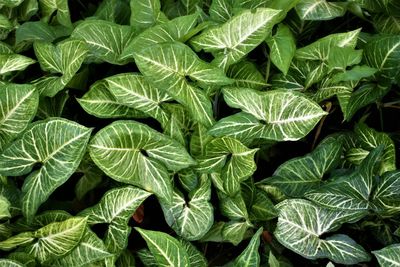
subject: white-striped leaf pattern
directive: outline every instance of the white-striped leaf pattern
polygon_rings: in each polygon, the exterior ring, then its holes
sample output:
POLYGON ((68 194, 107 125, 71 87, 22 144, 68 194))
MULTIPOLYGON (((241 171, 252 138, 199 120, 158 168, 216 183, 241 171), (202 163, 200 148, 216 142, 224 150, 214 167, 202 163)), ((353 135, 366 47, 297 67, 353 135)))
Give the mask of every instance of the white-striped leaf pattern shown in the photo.
POLYGON ((225 76, 224 72, 220 69, 199 59, 197 55, 187 46, 181 43, 174 42, 157 44, 145 49, 134 55, 136 63, 141 72, 159 89, 164 91, 180 103, 184 105, 193 119, 207 126, 211 126, 214 122, 211 103, 206 94, 193 83, 188 81, 189 78, 198 82, 210 85, 225 85, 231 83, 231 80, 225 76))
POLYGON ((250 10, 246 10, 235 16, 225 23, 218 27, 209 29, 205 31, 198 36, 194 37, 191 41, 192 46, 198 51, 203 50, 207 52, 212 52, 215 58, 212 62, 220 67, 225 68, 237 62, 244 57, 251 51, 264 41, 270 33, 273 26, 281 20, 284 16, 283 11, 265 8, 259 8, 254 11, 250 10))
POLYGON ((28 66, 34 64, 36 61, 28 57, 19 54, 15 54, 9 53, 11 54, 0 54, 0 75, 4 75, 14 71, 21 71, 25 70, 28 66))
POLYGON ((143 113, 118 102, 108 89, 108 85, 105 80, 101 80, 96 82, 91 86, 89 91, 81 98, 77 100, 83 109, 88 113, 94 116, 101 118, 143 118, 147 116, 143 113))
POLYGON ((47 120, 36 122, 16 140, 1 153, 0 158, 0 173, 4 175, 13 176, 17 176, 29 174, 25 179, 22 189, 23 194, 22 212, 27 218, 31 219, 39 207, 50 195, 55 189, 67 181, 77 168, 84 153, 90 136, 91 130, 74 122, 59 118, 55 118, 47 120), (40 168, 33 171, 33 169, 38 163, 40 168))
POLYGON ((227 72, 227 76, 235 81, 231 86, 240 87, 244 87, 259 90, 268 85, 265 79, 258 69, 256 65, 251 62, 247 61, 241 61, 229 67, 227 72))
POLYGON ((115 256, 122 252, 122 250, 126 248, 131 228, 127 226, 128 221, 143 201, 152 194, 140 189, 129 186, 118 188, 109 190, 95 206, 85 209, 78 216, 86 216, 90 225, 94 224, 105 223, 109 224, 104 240, 107 251, 111 253, 115 256))
POLYGON ((146 242, 149 249, 153 255, 159 267, 160 266, 171 267, 169 266, 184 267, 189 266, 189 257, 186 251, 179 241, 165 233, 161 232, 139 229, 141 228, 135 228, 146 242))
POLYGON ((322 208, 306 200, 296 199, 290 199, 282 202, 277 205, 279 211, 279 216, 277 226, 273 234, 281 244, 304 257, 309 259, 328 258, 337 263, 344 264, 354 264, 365 261, 369 261, 370 257, 361 246, 357 244, 349 237, 342 235, 334 235, 325 239, 321 239, 321 235, 325 234, 338 228, 342 224, 350 221, 354 218, 351 213, 322 208))
POLYGON ((217 138, 208 143, 206 146, 204 155, 198 158, 198 166, 196 166, 196 170, 203 173, 207 173, 220 172, 224 190, 228 194, 232 196, 236 194, 240 189, 240 183, 250 177, 256 169, 256 165, 254 161, 254 156, 258 149, 249 149, 239 141, 233 138, 227 137, 220 138, 217 138))
POLYGON ((207 176, 203 175, 200 182, 199 187, 192 191, 191 191, 189 196, 190 200, 187 204, 180 191, 175 190, 173 197, 173 201, 170 203, 161 203, 162 208, 164 213, 165 219, 168 224, 178 235, 187 240, 197 240, 203 237, 211 227, 213 223, 213 207, 210 202, 211 192, 211 182, 207 176))
POLYGON ((42 69, 53 74, 62 74, 62 77, 54 76, 46 77, 44 79, 52 82, 43 82, 43 79, 39 79, 36 83, 41 95, 53 97, 61 90, 62 90, 73 77, 78 70, 85 59, 88 52, 85 42, 78 40, 68 39, 55 45, 45 42, 34 42, 34 48, 35 54, 39 62, 42 69), (58 86, 53 87, 52 83, 56 83, 58 86), (47 79, 52 78, 51 81, 47 79))
POLYGON ((322 141, 322 143, 310 153, 302 157, 292 159, 280 165, 273 175, 274 176, 261 181, 258 185, 261 189, 264 185, 277 187, 288 196, 293 197, 301 197, 306 193, 317 188, 322 182, 324 174, 333 169, 338 165, 342 155, 342 146, 341 141, 333 137, 328 137, 322 141))
POLYGON ((284 141, 297 140, 303 137, 309 133, 323 116, 327 114, 319 105, 303 96, 302 94, 290 91, 276 90, 261 92, 246 88, 239 88, 227 87, 223 89, 225 101, 229 106, 242 109, 245 113, 239 113, 225 118, 218 122, 209 132, 211 134, 215 136, 220 136, 227 135, 239 139, 245 144, 249 143, 256 138, 260 138, 269 140, 284 141))
POLYGON ((169 114, 162 107, 162 103, 171 99, 165 92, 154 87, 141 75, 135 74, 130 74, 121 74, 106 78, 105 81, 108 85, 108 90, 115 98, 121 104, 142 112, 154 118, 164 125, 169 121, 169 114))
POLYGON ((120 57, 125 48, 132 40, 134 36, 134 32, 130 26, 116 24, 112 22, 101 20, 86 20, 78 25, 74 30, 71 37, 84 40, 89 48, 90 54, 95 60, 108 62, 108 63, 120 65, 126 64, 129 60, 121 60, 120 57))
POLYGON ((37 110, 39 100, 39 96, 33 85, 25 85, 9 84, 0 89, 0 152, 4 147, 4 146, 14 139, 22 132, 23 132, 35 115, 37 110))
POLYGON ((116 121, 98 132, 91 141, 89 149, 91 157, 97 166, 113 179, 121 182, 135 185, 154 193, 162 200, 168 202, 172 200, 172 187, 167 169, 177 171, 195 164, 195 162, 180 143, 154 130, 148 126, 134 121, 116 121))
POLYGON ((400 244, 393 244, 382 249, 371 252, 374 254, 378 261, 380 266, 383 267, 400 267, 400 244))
POLYGON ((396 170, 396 171, 387 172, 382 175, 379 179, 379 181, 372 195, 372 202, 375 209, 378 212, 383 216, 392 216, 400 212, 400 171, 396 170))
POLYGON ((301 0, 296 6, 296 11, 299 17, 303 20, 311 20, 315 21, 322 20, 328 20, 336 18, 344 15, 347 9, 347 3, 339 2, 329 2, 325 0, 301 0))
POLYGON ((152 27, 148 29, 141 33, 137 36, 128 44, 121 55, 121 59, 126 59, 134 56, 134 54, 139 52, 144 49, 149 47, 149 46, 166 42, 179 41, 194 28, 197 23, 198 15, 197 13, 192 15, 178 17, 168 22, 163 23, 152 27))
POLYGON ((87 218, 81 217, 74 217, 61 222, 55 222, 47 225, 34 232, 33 236, 36 238, 36 242, 26 247, 25 251, 36 258, 42 264, 47 261, 47 262, 61 257, 73 250, 80 242, 86 229, 87 222, 87 218))
POLYGON ((233 263, 233 267, 248 267, 259 266, 260 264, 260 256, 258 252, 258 251, 260 244, 260 237, 262 233, 263 229, 261 226, 253 236, 250 241, 248 245, 242 253, 237 257, 233 263))
POLYGON ((161 7, 160 0, 130 0, 131 11, 130 24, 136 31, 141 31, 141 30, 149 28, 154 25, 158 22, 167 20, 166 16, 161 12, 161 7))

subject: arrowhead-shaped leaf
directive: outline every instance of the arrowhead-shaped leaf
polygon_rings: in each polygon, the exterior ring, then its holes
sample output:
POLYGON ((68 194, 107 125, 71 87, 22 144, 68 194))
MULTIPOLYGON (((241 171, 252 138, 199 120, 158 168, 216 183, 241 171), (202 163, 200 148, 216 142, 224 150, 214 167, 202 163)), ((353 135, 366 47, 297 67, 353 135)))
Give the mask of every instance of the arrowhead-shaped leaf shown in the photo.
POLYGON ((162 232, 151 231, 149 230, 144 230, 139 228, 135 228, 146 242, 158 265, 159 266, 173 266, 180 267, 189 266, 189 257, 186 251, 182 245, 174 238, 162 232))
POLYGON ((299 199, 292 199, 281 202, 277 207, 280 211, 277 225, 274 234, 277 239, 281 244, 295 252, 309 259, 328 258, 335 262, 343 264, 354 264, 365 261, 369 261, 370 257, 361 246, 355 243, 351 238, 341 235, 340 238, 336 235, 330 237, 326 239, 321 239, 321 235, 337 229, 340 225, 353 219, 350 213, 322 208, 308 201, 299 199))
POLYGON ((91 141, 89 150, 92 158, 98 167, 115 180, 126 183, 135 185, 154 193, 162 199, 168 202, 172 199, 172 188, 167 169, 175 171, 185 168, 195 163, 183 146, 174 140, 154 130, 148 126, 134 121, 116 121, 98 132, 91 141))
POLYGON ((306 193, 317 188, 321 184, 324 174, 337 166, 342 155, 342 141, 332 137, 327 137, 317 148, 307 155, 299 158, 292 159, 279 166, 277 170, 274 172, 273 177, 268 178, 260 182, 258 185, 262 189, 264 184, 278 187, 283 192, 288 196, 293 197, 301 197, 306 193))
POLYGON ((233 17, 229 21, 218 27, 208 29, 198 36, 194 37, 191 42, 196 51, 203 50, 207 52, 212 52, 215 58, 213 61, 214 64, 224 68, 228 67, 241 59, 265 40, 270 33, 273 26, 284 18, 284 14, 279 10, 264 8, 259 8, 254 11, 250 10, 246 10, 239 14, 233 17))
POLYGON ((378 261, 380 266, 383 267, 399 267, 400 265, 400 244, 393 244, 382 249, 371 252, 374 254, 378 261))
POLYGON ((26 247, 26 251, 37 259, 42 263, 64 256, 75 248, 79 243, 82 238, 85 231, 86 230, 87 218, 78 217, 74 217, 61 222, 55 222, 47 225, 34 232, 33 235, 36 239, 35 243, 26 247))
POLYGON ((173 197, 173 202, 164 204, 160 203, 164 212, 165 219, 168 224, 178 235, 187 240, 197 240, 203 237, 211 227, 214 221, 213 211, 213 207, 210 202, 211 192, 211 182, 207 176, 202 176, 199 187, 192 191, 191 191, 189 196, 190 200, 186 203, 185 199, 179 191, 175 190, 173 197))
POLYGON ((260 237, 263 230, 262 228, 259 228, 250 241, 250 242, 243 252, 238 256, 233 263, 233 266, 238 267, 242 267, 259 266, 260 264, 260 256, 258 252, 258 251, 260 244, 260 237))
POLYGON ((0 156, 0 173, 11 176, 17 176, 26 174, 30 174, 25 180, 22 189, 24 193, 22 211, 27 218, 32 218, 41 204, 46 201, 50 194, 58 187, 67 181, 67 180, 77 168, 84 153, 92 130, 65 119, 57 118, 38 122, 32 125, 29 130, 25 131, 22 136, 5 149, 0 156), (40 168, 32 171, 32 170, 38 163, 40 168))
POLYGON ((225 100, 229 106, 242 109, 245 113, 239 113, 225 118, 218 122, 209 132, 211 135, 218 136, 227 135, 238 139, 246 144, 257 138, 280 141, 297 140, 303 137, 309 133, 323 116, 327 114, 323 111, 319 105, 300 94, 295 92, 279 90, 275 90, 263 92, 258 92, 254 90, 243 88, 234 88, 228 87, 223 90, 225 100))

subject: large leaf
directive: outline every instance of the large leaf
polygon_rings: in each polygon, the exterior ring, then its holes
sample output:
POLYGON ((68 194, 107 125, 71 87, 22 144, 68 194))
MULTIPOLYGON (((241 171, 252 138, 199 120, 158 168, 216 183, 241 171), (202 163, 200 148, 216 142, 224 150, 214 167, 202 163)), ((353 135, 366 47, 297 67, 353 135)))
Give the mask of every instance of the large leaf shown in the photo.
POLYGON ((55 189, 67 181, 67 180, 77 168, 83 155, 92 130, 73 122, 59 118, 49 120, 37 122, 18 139, 5 149, 0 156, 0 173, 11 176, 17 176, 29 174, 25 180, 22 189, 24 194, 23 198, 22 211, 26 217, 32 218, 41 204, 45 201, 55 189), (39 169, 33 169, 36 165, 39 169))
POLYGON ((198 159, 198 166, 196 166, 196 170, 200 172, 207 173, 220 172, 224 190, 228 194, 232 196, 236 194, 240 189, 240 183, 250 177, 256 169, 256 165, 254 161, 254 156, 258 149, 249 149, 237 140, 229 137, 224 137, 220 138, 216 138, 207 144, 204 155, 198 159))
POLYGON ((184 196, 176 189, 173 196, 173 202, 162 204, 162 208, 164 212, 166 222, 180 236, 187 240, 197 240, 203 237, 211 227, 214 221, 213 212, 213 208, 210 202, 211 192, 211 182, 205 174, 201 179, 201 182, 198 188, 190 192, 189 197, 190 201, 186 202, 184 196))
POLYGON ((165 15, 160 11, 161 7, 160 0, 130 0, 131 12, 130 23, 133 28, 138 31, 149 28, 155 24, 159 21, 167 20, 166 19, 165 15))
POLYGON ((108 85, 105 80, 101 80, 96 82, 91 86, 89 91, 81 98, 77 99, 82 108, 88 113, 94 116, 101 118, 142 118, 147 116, 139 111, 118 102, 108 89, 108 85))
POLYGON ((102 198, 99 203, 92 207, 83 210, 79 215, 88 217, 88 224, 108 223, 109 227, 105 235, 105 244, 109 252, 117 255, 122 252, 122 250, 126 248, 131 229, 127 225, 128 221, 144 200, 152 194, 138 188, 128 186, 109 190, 102 198))
POLYGON ((143 50, 139 53, 135 54, 135 60, 141 72, 158 88, 165 91, 177 101, 185 106, 193 119, 207 126, 211 126, 214 120, 210 101, 202 90, 196 87, 193 83, 187 81, 190 79, 210 85, 224 85, 232 82, 225 75, 222 70, 211 65, 199 59, 197 55, 187 46, 181 43, 173 42, 169 43, 157 44, 143 50))
POLYGON ((86 45, 83 41, 68 39, 59 43, 55 46, 50 43, 42 42, 35 42, 34 47, 35 53, 42 69, 53 74, 61 74, 61 77, 55 76, 46 77, 40 80, 36 83, 41 94, 45 96, 54 96, 65 87, 79 69, 85 58, 88 51, 86 45))
POLYGON ((172 20, 159 25, 157 25, 146 30, 134 38, 125 49, 121 55, 121 59, 132 57, 136 53, 152 45, 171 41, 180 41, 193 29, 197 22, 198 17, 197 13, 192 15, 179 17, 172 20))
POLYGON ((295 252, 309 259, 328 258, 336 263, 345 264, 354 264, 365 261, 369 261, 370 257, 361 246, 357 244, 350 238, 344 235, 334 235, 324 239, 321 238, 322 235, 334 230, 344 223, 352 220, 352 214, 346 212, 327 209, 322 208, 306 200, 292 199, 280 203, 277 207, 280 211, 277 225, 274 234, 277 239, 281 244, 295 252))
POLYGON ((22 132, 23 132, 35 115, 38 106, 39 98, 38 94, 34 87, 30 85, 23 85, 9 84, 0 89, 0 151, 7 144, 15 138, 22 132))
POLYGON ((149 230, 144 230, 139 228, 135 228, 140 234, 146 242, 158 265, 159 266, 178 266, 176 267, 185 266, 189 266, 189 258, 187 253, 182 245, 174 238, 162 232, 151 231, 149 230))
POLYGON ((134 36, 134 33, 131 27, 116 24, 111 22, 100 20, 86 20, 76 27, 71 36, 78 39, 84 40, 89 48, 90 53, 95 59, 119 65, 126 64, 128 60, 121 60, 120 57, 126 46, 130 43, 134 36))
POLYGON ((394 244, 389 246, 382 249, 371 252, 374 254, 378 261, 380 266, 383 267, 399 267, 400 265, 400 244, 394 244))
POLYGON ((342 147, 341 140, 332 137, 328 137, 314 150, 309 154, 298 158, 292 159, 279 166, 277 170, 274 172, 273 177, 268 178, 260 182, 258 186, 262 188, 264 184, 278 187, 283 192, 288 196, 293 197, 301 197, 306 193, 317 188, 321 184, 323 175, 337 166, 342 155, 342 147))
POLYGON ((163 90, 159 90, 153 87, 142 75, 130 74, 120 74, 105 79, 108 85, 108 89, 118 102, 134 109, 142 112, 164 124, 169 121, 169 114, 162 107, 162 103, 171 99, 163 90))
POLYGON ((399 74, 399 69, 397 63, 400 58, 400 35, 389 35, 376 38, 369 42, 364 46, 364 53, 363 53, 366 64, 374 68, 378 69, 382 76, 389 79, 393 79, 397 75, 399 74))
POLYGON ((94 162, 109 176, 118 181, 139 186, 144 189, 154 193, 163 200, 168 202, 172 200, 172 188, 167 170, 167 168, 174 171, 182 169, 194 164, 194 161, 187 152, 183 146, 174 140, 154 130, 148 126, 134 121, 117 121, 99 131, 94 137, 91 142, 89 151, 94 162))
POLYGON ((238 139, 245 143, 249 143, 252 139, 259 138, 280 141, 298 140, 308 134, 318 122, 326 113, 318 105, 301 94, 289 91, 274 90, 265 92, 258 92, 250 89, 242 88, 232 88, 230 87, 223 90, 225 100, 229 106, 242 109, 245 113, 239 113, 225 118, 221 120, 210 130, 210 134, 217 136, 227 135, 238 139))
POLYGON ((34 232, 33 236, 36 238, 36 242, 33 244, 25 248, 25 250, 36 258, 42 263, 64 256, 75 248, 79 243, 82 238, 86 228, 87 218, 78 217, 74 217, 61 222, 55 222, 47 225, 34 232))
POLYGON ((247 10, 233 17, 224 24, 218 27, 207 30, 198 36, 194 37, 191 42, 196 51, 203 50, 207 52, 212 52, 215 58, 213 61, 214 64, 219 66, 225 68, 240 60, 256 47, 264 41, 270 33, 272 27, 282 19, 284 15, 282 11, 264 8, 260 8, 253 11, 247 10))
POLYGON ((339 2, 329 2, 325 0, 301 0, 296 6, 296 11, 299 17, 303 20, 329 20, 334 18, 339 17, 344 15, 346 11, 346 4, 339 2))

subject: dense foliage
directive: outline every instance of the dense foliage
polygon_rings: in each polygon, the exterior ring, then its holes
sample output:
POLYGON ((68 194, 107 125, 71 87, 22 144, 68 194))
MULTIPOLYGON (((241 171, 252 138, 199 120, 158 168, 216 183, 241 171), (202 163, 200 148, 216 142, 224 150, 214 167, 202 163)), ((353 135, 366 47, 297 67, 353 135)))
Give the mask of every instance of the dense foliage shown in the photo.
POLYGON ((375 266, 400 266, 400 170, 396 170, 396 150, 399 146, 400 84, 400 4, 397 0, 247 0, 0 0, 0 266, 222 266, 338 266, 342 265, 375 266))

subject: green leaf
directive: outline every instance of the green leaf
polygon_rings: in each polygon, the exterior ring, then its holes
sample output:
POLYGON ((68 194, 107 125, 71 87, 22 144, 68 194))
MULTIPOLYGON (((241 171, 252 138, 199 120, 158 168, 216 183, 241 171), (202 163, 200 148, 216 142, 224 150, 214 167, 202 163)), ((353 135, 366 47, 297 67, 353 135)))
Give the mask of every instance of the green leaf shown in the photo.
POLYGON ((141 30, 149 28, 158 22, 167 20, 164 14, 160 11, 161 7, 160 0, 130 0, 131 14, 130 21, 130 25, 137 31, 141 31, 141 30))
POLYGON ((223 85, 231 83, 231 80, 226 77, 222 70, 211 65, 199 59, 197 55, 187 46, 181 43, 169 43, 157 44, 143 50, 139 53, 135 54, 136 63, 141 71, 158 89, 163 90, 180 103, 186 108, 193 119, 207 126, 211 126, 214 122, 211 103, 205 93, 191 82, 187 82, 188 78, 209 85, 223 85))
POLYGON ((139 53, 140 51, 152 45, 159 44, 171 41, 171 42, 176 41, 182 40, 197 24, 198 14, 194 14, 192 15, 184 16, 176 18, 168 22, 154 26, 144 31, 134 38, 127 46, 121 55, 121 59, 127 59, 134 56, 135 53, 139 53))
POLYGON ((340 211, 342 210, 355 213, 354 218, 365 216, 370 206, 370 198, 373 187, 375 175, 378 173, 383 150, 383 146, 380 146, 373 150, 355 171, 349 175, 349 173, 337 178, 316 190, 310 192, 306 194, 306 197, 319 205, 340 211))
POLYGON ((108 223, 109 225, 105 235, 105 244, 108 252, 118 255, 120 253, 127 247, 128 239, 131 229, 127 224, 129 220, 136 210, 146 198, 150 196, 151 194, 141 189, 129 186, 109 190, 96 205, 82 211, 79 215, 88 217, 88 224, 108 223))
POLYGON ((46 22, 49 22, 51 18, 53 18, 60 24, 67 27, 71 27, 72 26, 71 22, 70 13, 67 0, 39 0, 40 8, 42 15, 42 20, 46 22))
POLYGON ((183 146, 174 140, 154 130, 148 126, 134 121, 117 121, 97 132, 91 141, 89 150, 92 158, 96 165, 112 178, 123 183, 133 184, 154 193, 163 200, 169 202, 172 198, 172 188, 167 170, 168 169, 175 171, 188 167, 195 163, 183 146))
POLYGON ((400 266, 400 244, 394 244, 379 250, 373 251, 372 252, 375 256, 377 258, 378 262, 381 267, 396 267, 400 266))
POLYGON ((108 84, 105 80, 101 80, 96 82, 91 86, 89 91, 81 98, 76 100, 87 113, 100 118, 143 118, 147 116, 144 113, 122 104, 117 101, 114 96, 110 92, 108 88, 108 84))
POLYGON ((248 220, 248 214, 247 210, 246 205, 242 196, 239 192, 234 196, 229 196, 219 192, 218 196, 220 201, 219 203, 220 209, 221 214, 231 220, 248 220))
POLYGON ((338 33, 329 35, 317 40, 313 43, 301 48, 297 49, 296 52, 295 57, 300 60, 321 60, 323 61, 327 59, 331 56, 332 50, 333 47, 344 48, 355 48, 359 34, 361 29, 356 30, 344 33, 338 33))
POLYGON ((273 64, 281 71, 286 75, 287 74, 292 60, 295 54, 296 48, 296 44, 295 39, 289 27, 283 24, 279 24, 275 35, 267 40, 267 43, 270 49, 270 59, 273 64))
POLYGON ((55 222, 47 225, 34 232, 33 235, 36 240, 34 244, 27 246, 25 250, 31 255, 38 259, 41 263, 62 257, 74 249, 80 243, 85 231, 87 222, 87 218, 78 217, 74 217, 61 222, 55 222))
POLYGON ((39 100, 38 94, 34 87, 30 85, 25 85, 9 84, 4 86, 0 92, 0 104, 1 108, 0 115, 0 151, 11 141, 16 138, 19 134, 25 130, 29 123, 33 118, 36 112, 39 100))
POLYGON ((53 266, 75 266, 73 267, 87 266, 87 264, 94 263, 98 261, 106 258, 112 256, 107 250, 101 239, 99 239, 95 233, 90 230, 86 230, 78 246, 73 249, 70 253, 56 261, 51 264, 53 266))
POLYGON ((85 195, 99 184, 101 183, 104 173, 93 163, 88 154, 86 155, 85 155, 80 164, 76 172, 78 173, 82 173, 83 175, 76 184, 75 189, 75 193, 78 199, 82 200, 85 195))
POLYGON ((256 65, 248 61, 241 61, 229 67, 227 71, 227 76, 234 80, 233 86, 238 87, 242 87, 251 88, 256 90, 260 90, 268 85, 265 80, 263 76, 259 71, 256 65))
POLYGON ((382 175, 379 179, 379 181, 372 195, 372 202, 376 210, 382 215, 390 216, 399 212, 400 201, 400 196, 399 192, 400 186, 400 171, 390 171, 392 172, 387 172, 382 175))
POLYGON ((14 260, 6 259, 0 259, 0 266, 9 267, 24 267, 26 266, 21 263, 14 260))
POLYGON ((299 17, 303 20, 330 20, 344 15, 346 11, 346 3, 338 2, 328 2, 325 0, 301 0, 296 6, 296 11, 299 17))
MULTIPOLYGON (((85 58, 88 51, 85 42, 78 40, 68 39, 59 43, 55 46, 50 43, 40 42, 34 42, 34 49, 42 70, 55 74, 62 74, 61 77, 54 76, 50 77, 53 79, 50 84, 46 83, 39 83, 38 88, 41 94, 41 95, 53 97, 61 90, 65 87, 79 69, 85 58), (54 88, 50 86, 56 82, 60 85, 54 88)), ((49 77, 44 78, 48 79, 49 77)))
POLYGON ((350 213, 322 208, 308 201, 299 199, 285 200, 276 206, 280 211, 277 226, 275 230, 274 235, 281 244, 304 257, 309 259, 328 258, 336 263, 345 264, 355 264, 365 261, 369 261, 370 257, 361 246, 357 244, 349 237, 342 235, 334 235, 325 239, 321 239, 322 235, 338 228, 341 224, 352 220, 353 215, 350 213))
POLYGON ((140 229, 141 228, 135 228, 146 242, 158 265, 159 266, 189 266, 189 258, 187 253, 182 245, 174 238, 162 232, 153 231, 140 229))
POLYGON ((248 266, 259 266, 260 264, 260 256, 258 252, 258 251, 260 244, 260 237, 263 230, 262 228, 263 227, 259 228, 250 241, 250 242, 243 252, 236 258, 233 264, 233 266, 237 267, 248 266))
POLYGON ((1 0, 0 3, 1 6, 5 5, 4 6, 12 8, 15 7, 19 6, 23 1, 24 0, 1 0))
POLYGON ((56 96, 52 97, 41 97, 39 100, 39 104, 37 114, 36 112, 36 117, 40 119, 47 119, 53 117, 61 117, 64 110, 66 104, 69 99, 69 95, 68 91, 60 91, 56 96))
POLYGON ((337 167, 342 155, 342 144, 341 140, 333 137, 328 137, 321 142, 321 144, 310 153, 302 157, 292 159, 280 165, 273 175, 273 177, 268 178, 258 183, 258 187, 263 188, 264 185, 277 187, 288 196, 293 197, 302 197, 306 193, 314 189, 318 188, 322 181, 324 175, 331 170, 337 167))
POLYGON ((230 107, 242 109, 245 113, 239 113, 225 118, 218 122, 209 132, 211 135, 218 136, 227 135, 238 139, 246 144, 257 138, 280 141, 298 140, 309 133, 323 116, 327 114, 317 104, 298 93, 289 91, 275 90, 264 92, 258 92, 250 89, 242 88, 232 88, 230 87, 223 90, 225 100, 230 107))
POLYGON ((350 121, 357 111, 362 108, 368 105, 378 101, 390 90, 390 87, 382 84, 370 83, 366 83, 362 85, 356 91, 352 93, 347 101, 348 103, 344 111, 344 117, 346 121, 350 121))
MULTIPOLYGON (((6 198, 1 195, 0 196, 0 220, 2 220, 6 219, 11 218, 11 215, 9 210, 10 206, 10 202, 6 198)), ((0 246, 1 248, 1 244, 0 246)))
POLYGON ((154 256, 152 254, 148 249, 144 248, 137 251, 136 254, 145 267, 157 267, 158 265, 156 261, 154 256))
POLYGON ((377 72, 377 69, 369 67, 365 65, 360 65, 362 66, 356 66, 349 70, 337 74, 332 77, 332 82, 337 83, 337 82, 350 81, 358 81, 364 78, 369 77, 373 75, 377 72))
POLYGON ((207 260, 203 254, 191 243, 190 242, 183 239, 179 239, 180 243, 182 246, 186 251, 189 257, 190 266, 193 267, 207 267, 208 265, 207 260))
POLYGON ((385 147, 382 155, 381 162, 380 175, 388 171, 392 171, 396 169, 396 157, 395 146, 392 140, 389 135, 383 132, 379 132, 373 129, 368 127, 367 125, 362 123, 358 123, 355 127, 354 131, 357 137, 357 140, 362 148, 370 151, 381 145, 385 147))
POLYGON ((276 217, 277 217, 277 211, 274 206, 273 202, 269 199, 266 193, 261 190, 256 190, 255 196, 253 201, 252 202, 250 213, 250 220, 253 221, 265 221, 270 220, 276 217))
POLYGON ((372 18, 374 27, 378 32, 386 34, 400 34, 400 22, 399 17, 393 16, 388 15, 388 14, 379 13, 377 14, 373 14, 372 18))
POLYGON ((32 43, 36 41, 52 42, 58 38, 64 36, 68 36, 71 32, 71 30, 65 27, 55 26, 51 26, 46 23, 42 21, 29 21, 24 23, 17 28, 15 32, 16 38, 16 44, 27 43, 32 43))
POLYGON ((0 54, 0 75, 4 75, 14 71, 21 71, 25 70, 28 66, 34 64, 35 60, 25 56, 17 54, 0 54))
POLYGON ((86 20, 78 25, 72 33, 71 37, 83 40, 85 41, 89 49, 91 56, 98 60, 107 62, 112 64, 121 65, 126 64, 129 60, 122 60, 120 57, 124 50, 134 37, 134 32, 130 26, 120 25, 111 22, 100 20, 86 20))
POLYGON ((198 36, 194 37, 191 42, 196 51, 205 50, 203 51, 213 53, 214 57, 213 64, 223 68, 225 68, 237 62, 244 57, 251 51, 264 41, 270 33, 273 26, 281 20, 283 19, 284 15, 281 11, 267 8, 260 8, 253 11, 247 10, 233 17, 228 21, 219 27, 208 29, 198 36))
POLYGON ((178 235, 187 240, 191 241, 200 239, 208 232, 212 225, 214 220, 213 213, 213 207, 210 202, 211 192, 211 182, 205 174, 201 179, 199 187, 189 193, 189 200, 187 203, 182 193, 177 190, 175 190, 172 203, 160 203, 164 213, 165 219, 168 224, 178 235))
POLYGON ((227 21, 232 18, 233 14, 233 6, 234 0, 213 0, 210 6, 209 12, 210 14, 211 19, 219 23, 223 23, 227 21))
POLYGON ((135 257, 132 254, 127 248, 126 250, 124 250, 118 259, 116 263, 116 266, 123 267, 135 267, 136 265, 135 257))
POLYGON ((24 216, 31 219, 39 207, 50 195, 54 190, 67 181, 72 174, 76 170, 83 155, 92 130, 73 122, 59 118, 55 118, 48 120, 38 122, 34 124, 19 138, 6 148, 0 156, 0 173, 5 175, 14 176, 29 174, 25 180, 22 189, 24 195, 22 209, 24 216), (39 165, 40 168, 32 171, 33 167, 39 165))
POLYGON ((169 119, 169 115, 162 107, 162 103, 170 100, 170 98, 164 91, 154 88, 142 75, 128 74, 121 74, 106 78, 105 81, 108 85, 109 92, 114 96, 118 103, 142 112, 162 123, 166 123, 169 119))
POLYGON ((17 246, 26 245, 34 241, 35 239, 32 233, 30 232, 24 232, 19 234, 18 234, 11 237, 7 239, 0 242, 0 249, 6 251, 8 251, 16 248, 17 246))
POLYGON ((256 165, 254 161, 254 156, 258 149, 249 149, 237 140, 229 137, 224 137, 220 138, 217 138, 213 140, 206 145, 204 156, 198 158, 198 166, 196 166, 196 170, 203 173, 221 172, 221 178, 223 181, 224 192, 232 196, 235 195, 240 189, 240 183, 250 177, 256 169, 256 165))
POLYGON ((399 69, 397 64, 400 59, 400 36, 396 35, 390 35, 373 39, 364 46, 364 59, 367 65, 374 68, 378 69, 380 74, 384 77, 390 79, 394 79, 399 73, 399 69))

